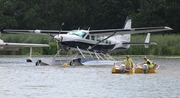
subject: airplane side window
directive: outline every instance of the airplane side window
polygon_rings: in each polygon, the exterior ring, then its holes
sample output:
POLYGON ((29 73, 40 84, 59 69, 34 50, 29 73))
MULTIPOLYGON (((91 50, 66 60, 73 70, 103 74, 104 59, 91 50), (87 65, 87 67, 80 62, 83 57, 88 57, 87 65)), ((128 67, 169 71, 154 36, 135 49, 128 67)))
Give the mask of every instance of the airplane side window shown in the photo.
POLYGON ((86 34, 86 32, 82 32, 81 35, 81 36, 83 39, 86 34))
POLYGON ((97 41, 101 41, 101 38, 97 38, 97 41))
POLYGON ((111 41, 109 41, 109 44, 111 44, 111 41))
POLYGON ((95 40, 95 37, 93 36, 91 36, 91 40, 95 40))
POLYGON ((107 40, 104 42, 107 44, 110 42, 107 40))
POLYGON ((90 39, 90 37, 91 36, 87 35, 86 39, 90 39))

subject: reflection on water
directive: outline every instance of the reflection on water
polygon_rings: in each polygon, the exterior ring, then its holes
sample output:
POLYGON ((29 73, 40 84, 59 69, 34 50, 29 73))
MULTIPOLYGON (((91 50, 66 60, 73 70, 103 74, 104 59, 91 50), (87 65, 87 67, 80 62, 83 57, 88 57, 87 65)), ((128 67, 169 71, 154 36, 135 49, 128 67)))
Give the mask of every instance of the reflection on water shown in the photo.
MULTIPOLYGON (((20 57, 19 58, 1 57, 0 60, 0 82, 1 80, 0 87, 1 87, 0 92, 0 98, 60 98, 112 98, 119 97, 117 98, 144 97, 152 97, 156 98, 160 97, 165 98, 175 98, 179 97, 180 84, 179 80, 180 80, 179 74, 180 66, 180 59, 176 58, 158 58, 156 59, 154 58, 151 60, 161 65, 157 73, 155 74, 111 74, 111 66, 102 66, 98 67, 92 66, 65 67, 59 66, 35 66, 34 62, 32 63, 26 63, 24 58, 20 57)), ((133 61, 136 63, 142 62, 143 58, 133 58, 133 61)))

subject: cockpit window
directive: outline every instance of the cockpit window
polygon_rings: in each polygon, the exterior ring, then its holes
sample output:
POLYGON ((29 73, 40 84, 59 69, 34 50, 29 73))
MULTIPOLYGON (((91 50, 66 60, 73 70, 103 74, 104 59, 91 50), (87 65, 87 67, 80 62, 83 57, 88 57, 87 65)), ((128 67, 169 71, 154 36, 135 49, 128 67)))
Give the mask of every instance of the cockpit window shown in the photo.
POLYGON ((66 34, 72 35, 76 35, 82 38, 86 35, 86 32, 85 32, 78 30, 74 30, 70 31, 66 34))

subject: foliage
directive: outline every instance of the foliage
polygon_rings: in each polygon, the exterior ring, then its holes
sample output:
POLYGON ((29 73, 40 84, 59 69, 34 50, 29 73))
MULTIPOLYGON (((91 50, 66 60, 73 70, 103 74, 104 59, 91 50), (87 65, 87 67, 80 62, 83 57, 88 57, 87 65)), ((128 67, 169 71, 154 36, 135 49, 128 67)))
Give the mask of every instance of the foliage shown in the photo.
MULTIPOLYGON (((87 29, 91 26, 91 29, 101 29, 118 28, 122 28, 124 24, 125 19, 128 15, 132 19, 133 23, 132 22, 132 27, 160 26, 168 26, 173 28, 173 31, 169 31, 169 34, 174 33, 180 33, 180 17, 179 19, 180 13, 180 0, 77 0, 29 0, 0 0, 0 25, 1 31, 3 28, 12 29, 58 29, 62 22, 66 23, 65 24, 62 29, 69 30, 80 28, 87 29)), ((142 46, 132 46, 128 51, 116 53, 119 54, 146 54, 169 55, 175 55, 180 54, 180 47, 178 46, 180 41, 175 35, 168 35, 169 39, 166 36, 154 35, 152 37, 152 41, 158 42, 158 46, 150 46, 150 48, 146 49, 142 46)), ((3 35, 2 38, 4 41, 13 42, 38 43, 48 43, 52 46, 50 49, 45 48, 37 49, 39 53, 46 54, 50 55, 55 53, 57 49, 52 47, 56 47, 56 43, 51 43, 53 40, 49 36, 29 35, 19 35, 13 34, 11 35, 3 35)), ((27 49, 16 52, 1 52, 1 54, 23 54, 27 53, 27 49)), ((136 35, 134 41, 139 41, 144 42, 138 37, 136 35)), ((144 37, 144 34, 139 36, 144 37)), ((162 34, 167 34, 167 32, 165 33, 162 34)))
MULTIPOLYGON (((149 46, 149 48, 144 48, 144 46, 132 46, 126 51, 119 53, 122 54, 139 55, 180 55, 180 38, 179 40, 180 35, 174 34, 154 34, 152 35, 151 33, 151 42, 155 42, 158 44, 156 45, 149 46)), ((144 42, 146 35, 132 35, 131 40, 133 42, 144 42)))
POLYGON ((90 27, 93 29, 121 28, 123 27, 126 16, 130 16, 133 20, 133 27, 152 26, 157 26, 166 25, 172 27, 174 30, 174 32, 179 32, 180 14, 180 5, 179 7, 180 2, 177 0, 169 1, 171 0, 135 0, 137 1, 131 0, 95 0, 87 1, 79 0, 81 1, 69 0, 42 0, 38 1, 34 0, 29 1, 21 0, 0 0, 0 28, 7 28, 30 29, 59 29, 60 23, 65 22, 64 29, 76 29, 80 27, 86 29, 90 27))
MULTIPOLYGON (((144 46, 143 45, 137 46, 131 46, 128 50, 124 51, 116 52, 118 53, 114 53, 111 55, 127 55, 125 54, 134 55, 180 55, 180 35, 178 34, 151 34, 151 42, 155 42, 158 44, 156 45, 150 45, 149 48, 144 48, 144 46)), ((4 34, 3 33, 2 38, 5 42, 16 42, 23 43, 21 42, 30 43, 49 44, 50 46, 50 48, 33 48, 33 54, 38 55, 52 55, 56 54, 57 50, 57 45, 51 37, 47 35, 43 35, 45 36, 34 34, 36 35, 23 34, 4 34)), ((23 48, 25 49, 21 49, 18 51, 1 51, 0 54, 3 55, 25 55, 29 54, 29 48, 23 48)), ((136 35, 132 35, 131 38, 131 42, 144 42, 146 35, 140 34, 136 35)), ((61 54, 65 54, 63 51, 61 54)))

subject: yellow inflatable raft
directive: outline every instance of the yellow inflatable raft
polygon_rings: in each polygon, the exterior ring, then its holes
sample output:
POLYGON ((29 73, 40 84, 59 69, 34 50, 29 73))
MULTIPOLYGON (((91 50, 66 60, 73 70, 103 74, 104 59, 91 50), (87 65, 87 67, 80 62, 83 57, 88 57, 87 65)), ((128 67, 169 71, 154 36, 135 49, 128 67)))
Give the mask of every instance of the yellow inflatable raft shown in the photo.
MULTIPOLYGON (((120 68, 118 68, 112 67, 111 73, 112 72, 114 74, 120 74, 121 73, 120 68)), ((127 73, 132 74, 133 72, 133 70, 127 70, 123 73, 127 73)))
POLYGON ((114 67, 113 65, 111 72, 114 74, 121 73, 131 73, 129 74, 133 73, 133 70, 132 69, 128 70, 125 69, 125 65, 123 64, 120 63, 122 62, 118 62, 114 63, 114 67))
MULTIPOLYGON (((144 74, 143 71, 142 67, 139 67, 137 66, 133 69, 129 70, 125 70, 125 72, 122 72, 124 73, 128 73, 132 74, 133 73, 140 74, 144 74)), ((122 73, 121 70, 120 67, 115 65, 114 67, 113 65, 111 72, 114 74, 122 73)), ((157 70, 159 67, 160 66, 156 64, 154 68, 155 69, 150 69, 146 72, 148 73, 152 73, 152 74, 157 72, 157 70)))
MULTIPOLYGON (((150 69, 146 72, 148 73, 152 73, 152 74, 157 72, 157 70, 159 67, 159 65, 155 64, 153 69, 150 69)), ((137 67, 136 69, 135 67, 134 73, 135 73, 139 74, 140 72, 140 74, 144 72, 143 71, 142 67, 137 67)))
MULTIPOLYGON (((136 68, 134 71, 134 73, 138 73, 139 74, 143 73, 143 72, 142 68, 136 68)), ((154 69, 149 69, 147 73, 156 73, 156 70, 154 69)))

